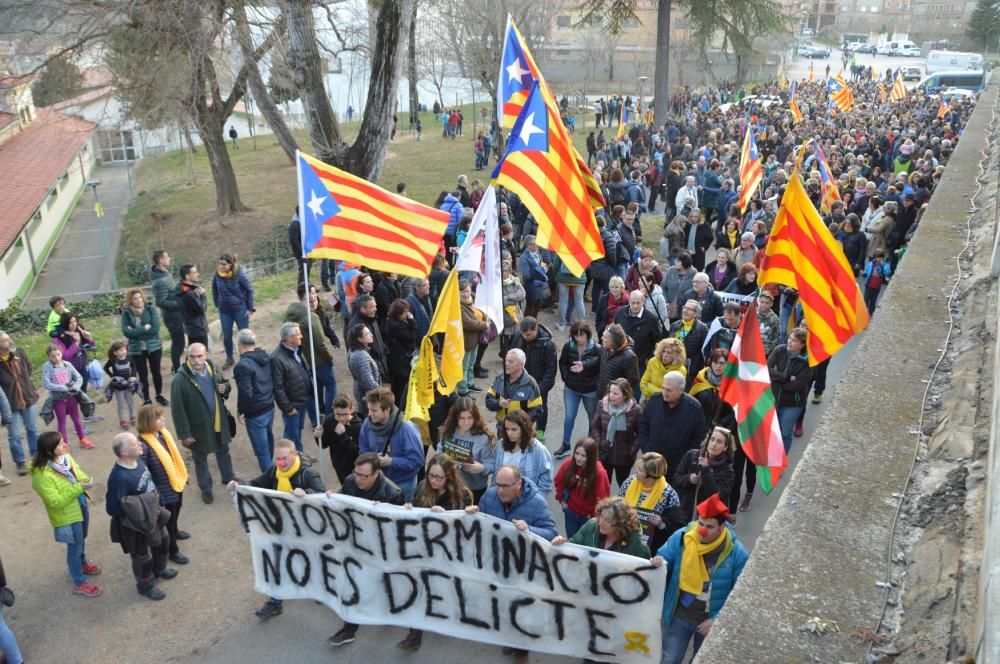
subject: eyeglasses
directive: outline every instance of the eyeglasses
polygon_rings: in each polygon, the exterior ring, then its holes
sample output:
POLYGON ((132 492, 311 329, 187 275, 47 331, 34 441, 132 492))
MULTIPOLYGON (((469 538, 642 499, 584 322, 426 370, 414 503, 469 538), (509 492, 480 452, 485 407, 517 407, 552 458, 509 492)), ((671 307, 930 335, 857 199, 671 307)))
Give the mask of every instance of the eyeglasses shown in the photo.
POLYGON ((494 485, 499 489, 508 489, 512 487, 517 485, 520 481, 519 479, 514 482, 510 483, 500 483, 498 482, 494 485))
POLYGON ((373 477, 375 473, 374 472, 370 473, 361 473, 356 471, 355 470, 354 475, 356 478, 364 480, 373 477))

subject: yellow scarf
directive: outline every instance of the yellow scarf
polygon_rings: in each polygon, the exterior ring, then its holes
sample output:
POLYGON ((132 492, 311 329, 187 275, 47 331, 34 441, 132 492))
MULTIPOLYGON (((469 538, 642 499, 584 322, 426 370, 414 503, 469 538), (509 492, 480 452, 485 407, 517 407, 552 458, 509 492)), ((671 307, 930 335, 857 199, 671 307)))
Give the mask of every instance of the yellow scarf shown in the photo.
POLYGON ((300 469, 301 461, 300 457, 297 455, 295 461, 289 469, 285 470, 276 467, 277 491, 290 493, 292 492, 292 488, 290 480, 300 469))
POLYGON ((166 449, 160 442, 155 433, 141 433, 140 436, 155 454, 166 472, 171 488, 178 493, 182 493, 189 477, 186 467, 173 438, 169 431, 164 428, 159 431, 166 443, 166 449))
POLYGON ((730 246, 736 247, 737 243, 737 239, 738 231, 727 231, 727 235, 730 242, 730 246))
POLYGON ((699 525, 694 522, 683 535, 683 549, 680 570, 680 590, 697 596, 703 592, 705 582, 710 580, 707 568, 704 562, 703 556, 729 543, 731 536, 728 528, 724 526, 722 535, 713 542, 706 544, 701 542, 698 533, 699 525))
POLYGON ((703 391, 707 390, 718 389, 710 383, 707 376, 707 372, 711 370, 708 366, 698 372, 689 392, 690 396, 696 396, 703 391))
POLYGON ((660 499, 667 485, 665 478, 658 478, 652 489, 650 489, 645 499, 640 506, 639 499, 644 489, 641 481, 636 476, 630 484, 626 492, 625 498, 628 504, 647 510, 653 510, 660 499))
POLYGON ((226 279, 231 279, 235 271, 235 267, 232 271, 224 271, 220 268, 217 268, 217 273, 221 278, 226 279))

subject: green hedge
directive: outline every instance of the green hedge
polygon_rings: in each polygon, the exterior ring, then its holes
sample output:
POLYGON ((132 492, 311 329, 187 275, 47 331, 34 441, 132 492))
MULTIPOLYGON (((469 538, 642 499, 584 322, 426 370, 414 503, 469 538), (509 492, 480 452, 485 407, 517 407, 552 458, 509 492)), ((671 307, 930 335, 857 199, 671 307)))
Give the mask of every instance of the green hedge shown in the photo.
MULTIPOLYGON (((50 310, 23 309, 21 299, 15 298, 6 309, 0 309, 0 329, 12 334, 17 333, 44 332, 47 325, 47 321, 50 310)), ((88 320, 106 316, 115 316, 121 314, 123 302, 123 292, 112 292, 97 296, 90 300, 67 303, 67 308, 78 316, 85 325, 88 320)))

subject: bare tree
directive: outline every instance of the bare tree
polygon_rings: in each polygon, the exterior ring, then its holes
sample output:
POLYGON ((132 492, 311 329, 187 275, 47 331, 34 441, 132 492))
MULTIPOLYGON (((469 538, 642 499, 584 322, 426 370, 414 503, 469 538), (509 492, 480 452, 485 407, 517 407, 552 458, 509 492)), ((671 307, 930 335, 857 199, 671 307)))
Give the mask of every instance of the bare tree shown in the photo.
POLYGON ((500 67, 508 13, 512 16, 540 68, 543 54, 540 47, 547 37, 555 16, 562 8, 563 3, 559 0, 544 1, 532 0, 464 0, 458 3, 447 0, 434 0, 433 8, 437 30, 436 36, 440 42, 449 45, 449 53, 454 59, 463 77, 473 81, 489 92, 492 102, 496 105, 496 83, 500 67))
POLYGON ((419 68, 419 64, 417 56, 417 20, 419 0, 413 0, 409 27, 408 38, 407 74, 408 84, 409 112, 411 117, 416 115, 419 111, 418 72, 419 68))
POLYGON ((437 92, 436 100, 444 106, 444 97, 443 88, 448 69, 448 63, 445 49, 429 41, 421 49, 423 56, 419 70, 421 78, 429 79, 437 92))
MULTIPOLYGON (((324 161, 372 181, 378 180, 388 143, 402 60, 402 35, 408 35, 412 0, 383 0, 377 12, 372 32, 375 36, 374 47, 370 49, 370 76, 367 96, 358 136, 350 147, 344 142, 338 121, 329 101, 322 76, 311 0, 288 0, 286 6, 289 40, 289 62, 302 100, 314 152, 324 161)), ((332 22, 333 29, 338 30, 336 23, 332 22)))
MULTIPOLYGON (((255 58, 250 28, 244 4, 238 3, 233 7, 233 15, 236 27, 236 34, 243 60, 248 71, 247 81, 254 98, 267 121, 270 125, 279 144, 286 154, 290 162, 294 164, 296 152, 298 145, 264 83, 255 58)), ((284 18, 280 13, 274 23, 274 36, 277 40, 284 34, 285 26, 284 18)))

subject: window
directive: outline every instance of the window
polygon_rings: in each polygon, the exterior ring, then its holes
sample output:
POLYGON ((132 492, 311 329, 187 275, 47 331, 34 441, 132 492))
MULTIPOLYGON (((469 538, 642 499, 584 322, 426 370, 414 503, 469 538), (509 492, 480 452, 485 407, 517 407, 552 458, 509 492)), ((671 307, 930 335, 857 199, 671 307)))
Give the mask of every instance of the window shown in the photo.
POLYGON ((4 264, 7 274, 11 274, 24 249, 23 233, 15 241, 8 250, 4 258, 4 264))
POLYGON ((60 191, 64 189, 68 183, 69 179, 69 172, 65 172, 60 178, 58 185, 60 191))
POLYGON ((100 157, 103 162, 113 162, 132 161, 136 159, 136 155, 133 142, 133 134, 131 130, 102 130, 98 136, 99 143, 100 157))
POLYGON ((33 237, 37 229, 40 225, 42 220, 42 215, 40 209, 37 209, 33 215, 27 226, 27 233, 29 237, 33 237))
POLYGON ((572 21, 571 16, 567 15, 559 15, 556 20, 557 27, 562 28, 570 28, 572 21))

